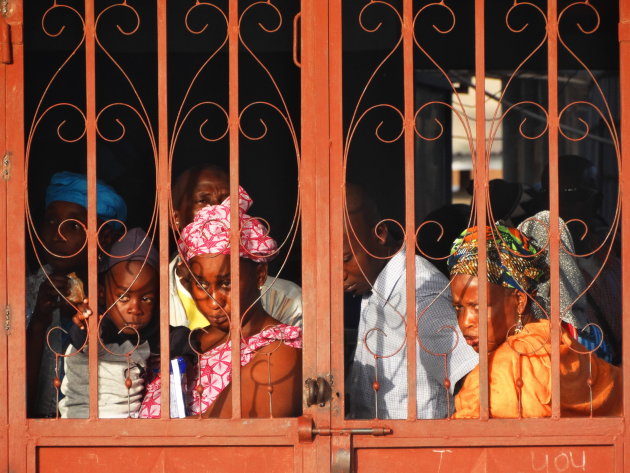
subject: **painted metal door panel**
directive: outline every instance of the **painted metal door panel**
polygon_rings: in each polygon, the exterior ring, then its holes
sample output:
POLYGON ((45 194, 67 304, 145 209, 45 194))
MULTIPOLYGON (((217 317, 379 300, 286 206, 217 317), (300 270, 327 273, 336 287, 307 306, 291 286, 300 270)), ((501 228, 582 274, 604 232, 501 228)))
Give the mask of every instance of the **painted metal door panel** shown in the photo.
MULTIPOLYGON (((348 109, 344 86, 343 28, 342 1, 302 1, 300 17, 282 19, 285 24, 293 22, 302 44, 294 58, 301 65, 301 136, 299 140, 302 252, 305 319, 304 378, 332 377, 332 402, 304 409, 314 422, 300 438, 300 425, 296 419, 195 421, 162 419, 154 423, 131 420, 99 420, 95 414, 85 420, 25 419, 25 324, 12 322, 9 336, 0 338, 0 378, 9 381, 0 385, 1 412, 0 469, 8 463, 10 471, 128 471, 177 471, 191 468, 211 468, 220 471, 240 471, 253 465, 261 471, 378 471, 407 470, 411 466, 428 471, 520 471, 524 472, 623 471, 630 453, 625 444, 629 434, 625 418, 500 420, 487 418, 488 391, 482 389, 482 419, 465 422, 415 419, 416 406, 409 406, 409 420, 350 420, 345 418, 341 253, 343 244, 343 190, 350 139, 344 116, 348 109)), ((13 322, 24 311, 25 237, 24 95, 24 72, 21 31, 23 1, 13 1, 7 16, 12 32, 13 63, 0 71, 7 93, 0 98, 6 147, 12 154, 11 178, 0 186, 0 217, 5 223, 1 236, 0 307, 11 306, 13 322)), ((402 146, 403 227, 416 229, 418 208, 414 176, 423 172, 413 161, 417 140, 414 122, 420 103, 414 103, 413 73, 418 47, 413 36, 414 1, 400 2, 400 26, 384 22, 381 29, 395 35, 400 29, 400 72, 405 80, 398 84, 401 128, 377 128, 380 142, 397 139, 402 146)), ((165 97, 167 86, 167 52, 163 46, 157 54, 156 85, 164 94, 153 119, 158 124, 152 137, 156 162, 157 204, 161 218, 157 231, 162 241, 168 240, 170 138, 165 97)), ((625 117, 630 109, 630 0, 620 0, 621 152, 626 161, 630 123, 625 117)), ((85 82, 89 104, 86 116, 91 173, 95 177, 97 107, 94 88, 99 79, 92 65, 85 82)), ((477 0, 476 18, 457 18, 457 25, 467 22, 474 25, 470 45, 477 59, 477 84, 485 81, 484 52, 473 45, 493 41, 484 36, 484 2, 477 0)), ((485 97, 482 87, 476 96, 477 113, 476 138, 471 136, 471 146, 486 160, 485 97)), ((158 43, 166 45, 166 2, 158 1, 156 9, 158 43)), ((238 24, 232 14, 225 52, 238 57, 238 24)), ((86 8, 88 58, 98 46, 94 36, 94 11, 86 8)), ((426 3, 445 14, 437 28, 446 34, 450 24, 448 2, 426 3)), ((238 69, 233 67, 227 73, 230 98, 239 96, 238 69)), ((551 100, 549 134, 558 138, 558 104, 551 100)), ((235 170, 239 165, 238 135, 232 127, 230 161, 235 170)), ((486 166, 474 166, 477 190, 491 178, 486 166)), ((478 222, 486 222, 486 193, 477 192, 478 222)), ((243 109, 231 104, 224 109, 233 126, 243 109)), ((378 18, 365 15, 364 31, 378 31, 378 18)), ((624 166, 620 175, 622 190, 630 186, 630 167, 624 166)), ((630 209, 622 208, 623 234, 630 230, 630 209)), ((630 246, 624 244, 622 256, 625 282, 630 254, 630 246)), ((545 12, 555 35, 558 9, 545 12)), ((392 14, 385 2, 365 2, 366 8, 380 8, 392 14)), ((558 52, 550 51, 548 67, 551 79, 558 52)), ((630 304, 630 284, 623 284, 623 306, 630 304)), ((560 250, 557 229, 551 251, 556 261, 560 250)), ((161 244, 161 264, 168 263, 168 245, 161 244)), ((557 163, 558 153, 551 143, 550 162, 557 163)), ((415 232, 406 232, 406 241, 415 246, 415 232)), ((96 248, 94 227, 88 239, 92 249, 96 248)), ((414 377, 416 359, 408 366, 409 377, 414 377)), ((624 343, 624 360, 630 356, 630 344, 624 343)), ((228 3, 232 13, 240 8, 235 0, 228 3)), ((550 95, 557 96, 557 84, 548 86, 550 95)), ((630 386, 624 388, 626 406, 630 400, 630 386)), ((551 200, 552 214, 558 212, 558 201, 551 200)), ((629 340, 630 328, 623 327, 624 339, 629 340)), ((411 328, 417 323, 413 314, 408 318, 411 328)), ((162 319, 162 330, 168 330, 168 319, 162 319)), ((554 417, 559 417, 559 405, 554 405, 554 417)), ((559 364, 556 358, 553 365, 557 376, 559 364)), ((416 343, 412 333, 406 343, 416 343)), ((364 90, 357 84, 355 96, 364 90)), ((166 272, 161 282, 169 283, 166 272)))
POLYGON ((442 472, 499 473, 508 472, 528 473, 543 472, 547 473, 615 471, 615 454, 612 446, 564 447, 513 447, 498 448, 487 447, 469 448, 462 447, 451 448, 415 449, 357 450, 357 471, 370 472, 404 469, 411 465, 423 471, 438 473, 442 472))
POLYGON ((210 470, 225 473, 235 471, 245 471, 255 466, 258 471, 273 472, 286 472, 293 468, 295 455, 291 447, 206 446, 202 447, 138 447, 128 448, 111 446, 86 448, 82 447, 41 447, 37 452, 39 472, 54 473, 68 471, 83 471, 88 468, 95 473, 117 471, 121 473, 141 472, 185 472, 191 469, 210 470))
MULTIPOLYGON (((239 161, 269 134, 280 133, 292 144, 294 177, 273 190, 292 185, 295 204, 290 232, 301 231, 296 251, 304 287, 304 325, 303 378, 325 374, 328 367, 328 318, 319 310, 329 288, 319 284, 328 272, 325 259, 318 258, 317 218, 300 218, 305 213, 327 219, 327 202, 321 195, 323 180, 297 179, 298 171, 326 173, 316 163, 326 162, 328 150, 320 138, 326 135, 326 121, 301 110, 325 106, 314 83, 325 91, 325 69, 316 65, 326 62, 326 43, 320 41, 327 8, 320 2, 303 2, 304 21, 299 18, 300 3, 231 2, 217 6, 206 2, 179 3, 160 0, 153 3, 77 2, 28 5, 29 34, 38 31, 45 54, 28 58, 26 72, 32 80, 25 84, 24 54, 21 47, 22 2, 13 2, 7 17, 15 32, 15 59, 7 79, 7 88, 13 91, 4 115, 10 121, 8 146, 16 156, 16 165, 7 189, 10 211, 6 218, 16 229, 10 238, 2 237, 10 255, 6 263, 17 276, 5 282, 17 321, 8 339, 11 381, 0 388, 9 390, 1 405, 10 413, 7 455, 10 471, 83 471, 96 468, 145 471, 197 467, 237 471, 254 466, 265 471, 327 471, 329 467, 329 438, 300 444, 296 419, 241 419, 238 363, 233 371, 233 419, 202 421, 168 418, 168 396, 163 396, 162 419, 148 422, 128 419, 99 420, 96 403, 90 405, 90 419, 27 419, 24 394, 25 378, 25 256, 34 240, 26 241, 23 229, 37 230, 28 220, 37 203, 25 212, 30 190, 38 180, 46 181, 46 171, 67 164, 67 154, 54 152, 55 146, 71 145, 77 137, 84 146, 83 158, 88 180, 87 242, 89 275, 88 293, 97 293, 96 256, 97 241, 95 178, 112 171, 115 166, 98 167, 98 160, 109 162, 101 145, 132 138, 145 144, 154 168, 140 181, 156 195, 132 199, 127 204, 152 207, 146 227, 159 243, 161 267, 168 266, 171 175, 176 173, 178 147, 192 138, 179 136, 185 125, 191 125, 198 141, 226 143, 223 162, 232 168, 231 188, 235 190, 239 180, 239 161), (214 14, 214 21, 224 22, 225 38, 217 44, 200 41, 191 50, 208 54, 207 63, 192 64, 176 35, 178 30, 194 40, 204 32, 205 13, 214 14), (206 83, 218 83, 221 105, 199 95, 218 91, 208 86, 189 93, 206 64, 216 57, 230 66, 216 69, 224 77, 205 77, 206 83), (279 48, 291 73, 277 77, 278 60, 265 62, 277 52, 271 43, 246 37, 244 33, 270 35, 279 30, 286 44, 279 48), (47 151, 56 158, 36 161, 40 119, 57 143, 47 151), (185 123, 191 114, 206 106, 226 116, 218 122, 185 123), (171 93, 170 84, 182 80, 187 66, 196 67, 188 77, 190 88, 171 93), (49 112, 64 109, 66 114, 56 125, 44 124, 49 112), (79 122, 78 136, 65 126, 71 114, 79 122), (239 90, 239 81, 248 83, 249 97, 239 90), (267 108, 266 122, 256 116, 261 108, 267 108), (256 69, 263 77, 249 81, 256 69), (126 46, 115 42, 121 39, 132 39, 126 46), (121 111, 131 111, 135 124, 121 111), (114 98, 125 89, 125 100, 114 98), (25 88, 34 94, 24 99, 25 88), (73 99, 58 98, 65 92, 73 99), (257 90, 269 96, 255 96, 257 90), (126 54, 137 55, 131 62, 126 54)), ((90 399, 96 399, 97 324, 90 325, 90 399)), ((161 331, 168 334, 168 271, 161 271, 161 331)), ((306 408, 320 423, 328 423, 329 407, 306 408)), ((241 165, 252 169, 266 162, 260 159, 241 165)), ((290 249, 296 237, 294 232, 284 239, 290 249)), ((161 368, 168 372, 168 357, 163 357, 161 368)), ((250 186, 264 181, 250 175, 250 186)), ((240 342, 236 329, 234 343, 237 353, 240 342)))
MULTIPOLYGON (((543 470, 566 467, 562 450, 580 455, 582 445, 609 445, 592 449, 595 461, 587 467, 596 472, 605 463, 604 470, 623 471, 624 419, 602 418, 584 419, 560 418, 560 382, 554 382, 550 412, 552 419, 490 419, 488 384, 480 383, 480 420, 459 421, 417 420, 421 409, 410 402, 405 413, 390 419, 382 402, 372 402, 371 413, 358 420, 343 394, 349 392, 347 364, 344 360, 344 319, 350 309, 344 307, 342 261, 349 260, 343 234, 353 224, 343 195, 346 182, 361 183, 379 204, 397 209, 374 219, 394 227, 407 247, 433 260, 446 259, 450 245, 437 255, 424 251, 417 240, 420 232, 436 223, 423 221, 427 200, 443 204, 439 189, 424 190, 425 180, 440 158, 450 171, 453 144, 444 145, 444 158, 433 156, 441 150, 435 143, 455 135, 455 122, 460 121, 474 183, 474 205, 460 230, 449 238, 447 224, 438 220, 434 237, 452 241, 462 229, 473 224, 484 226, 501 218, 490 213, 489 181, 492 177, 493 153, 516 154, 516 143, 500 145, 503 121, 520 104, 502 101, 523 70, 540 78, 544 99, 522 96, 518 99, 539 111, 517 119, 517 134, 522 142, 546 136, 543 163, 548 159, 550 180, 547 206, 552 216, 560 215, 563 189, 558 183, 559 156, 586 137, 594 126, 583 119, 581 132, 566 118, 580 106, 590 106, 593 99, 582 94, 568 95, 563 84, 569 54, 599 96, 596 101, 602 108, 603 137, 610 149, 608 157, 623 188, 626 181, 618 135, 618 116, 611 112, 618 100, 613 90, 604 92, 589 65, 598 62, 587 54, 585 44, 604 21, 613 32, 617 13, 608 3, 543 2, 503 4, 499 2, 357 2, 352 4, 331 1, 331 182, 332 372, 340 395, 333 398, 332 425, 339 438, 333 441, 333 455, 346 456, 358 471, 380 471, 414 466, 438 469, 442 449, 454 452, 448 471, 502 471, 530 470, 542 466, 543 470), (568 40, 569 22, 577 20, 567 12, 585 7, 575 35, 568 40), (392 433, 377 438, 365 434, 375 427, 392 433), (499 93, 489 91, 494 77, 503 78, 499 93), (462 82, 471 88, 471 102, 464 102, 462 82), (536 30, 536 39, 517 36, 528 28, 536 30), (508 47, 501 58, 492 55, 504 41, 508 47), (579 49, 572 43, 579 34, 587 36, 579 49), (531 7, 527 20, 516 11, 531 7), (479 447, 476 451, 457 448, 472 445, 479 447), (542 125, 532 131, 532 118, 542 125), (502 27, 511 38, 497 33, 502 27), (539 445, 558 446, 547 451, 539 445), (594 21, 586 28, 586 16, 594 21), (542 459, 532 466, 530 458, 542 459), (445 115, 433 109, 448 109, 445 115)), ((407 313, 398 314, 406 336, 399 346, 386 345, 382 325, 376 325, 358 340, 356 350, 370 350, 361 362, 368 365, 375 399, 381 399, 379 391, 394 392, 399 388, 383 377, 380 361, 398 355, 404 347, 423 345, 416 331, 428 305, 409 309, 415 296, 413 251, 406 252, 406 288, 395 297, 407 297, 407 313), (368 336, 378 340, 369 348, 368 336)), ((559 255, 563 252, 559 228, 551 228, 549 242, 552 289, 549 317, 552 322, 551 340, 556 340, 560 330, 559 255)), ((398 369, 406 370, 409 398, 414 399, 423 387, 415 383, 417 367, 427 356, 412 349, 398 369)), ((447 362, 449 350, 432 353, 424 345, 419 349, 444 359, 443 386, 447 391, 452 385, 447 362)), ((611 233, 617 232, 622 210, 616 196, 612 198, 611 233)), ((479 343, 481 379, 488 380, 487 345, 479 343)), ((560 380, 559 346, 554 344, 552 359, 553 379, 560 380)), ((627 285, 618 280, 619 291, 609 297, 627 300, 627 285)), ((486 303, 484 288, 479 289, 480 320, 484 318, 486 303)), ((624 90, 625 47, 622 41, 620 90, 624 90)), ((480 242, 479 272, 484 273, 484 242, 480 242)), ((541 156, 535 154, 521 162, 533 168, 541 156)), ((627 256, 624 252, 622 281, 626 281, 627 256)), ((392 258, 357 248, 373 258, 392 258)), ((628 2, 619 2, 622 23, 628 2)), ((512 178, 526 182, 530 177, 524 172, 512 178)), ((615 36, 607 47, 614 51, 619 38, 615 36)), ((480 340, 487 337, 483 323, 479 329, 480 340)), ((627 111, 627 101, 621 108, 621 124, 627 111)), ((383 286, 368 293, 370 300, 383 286)))

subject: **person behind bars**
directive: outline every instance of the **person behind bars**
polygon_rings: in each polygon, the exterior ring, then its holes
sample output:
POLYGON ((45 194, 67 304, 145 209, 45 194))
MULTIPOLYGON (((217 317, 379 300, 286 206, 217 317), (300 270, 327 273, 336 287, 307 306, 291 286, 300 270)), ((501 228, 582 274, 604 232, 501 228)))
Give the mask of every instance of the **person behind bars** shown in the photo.
MULTIPOLYGON (((78 304, 82 303, 87 282, 87 247, 86 242, 87 212, 87 179, 85 175, 64 171, 53 175, 46 190, 44 219, 39 228, 45 264, 27 278, 26 304, 27 344, 27 375, 28 413, 30 417, 57 417, 57 393, 54 383, 55 378, 63 379, 63 363, 55 367, 55 352, 62 355, 68 346, 69 339, 65 332, 72 326, 72 318, 78 304)), ((108 249, 127 216, 127 207, 121 196, 110 186, 97 180, 97 195, 96 211, 98 219, 100 248, 108 249), (111 222, 99 227, 106 221, 111 222)))
MULTIPOLYGON (((239 188, 240 269, 239 290, 239 314, 232 311, 230 239, 231 217, 230 196, 218 205, 209 205, 197 212, 192 222, 182 230, 178 246, 191 278, 188 282, 195 305, 210 325, 201 329, 199 362, 188 388, 191 398, 187 411, 195 415, 226 418, 232 415, 231 383, 232 379, 232 359, 230 329, 230 320, 237 316, 240 321, 241 402, 243 417, 286 417, 299 415, 301 411, 302 391, 301 362, 302 328, 281 323, 265 311, 261 302, 264 282, 267 278, 267 263, 277 252, 277 244, 267 233, 265 226, 245 213, 252 204, 252 200, 243 189, 239 188)), ((149 384, 140 412, 140 418, 159 418, 161 411, 160 402, 161 380, 159 376, 149 384)))
MULTIPOLYGON (((149 371, 150 357, 159 354, 159 319, 156 315, 158 311, 159 277, 159 256, 145 232, 139 228, 133 228, 120 240, 113 244, 104 262, 102 277, 99 283, 99 314, 105 313, 100 322, 100 339, 98 348, 98 414, 100 418, 117 418, 136 417, 145 393, 145 378, 149 371)), ((89 396, 88 347, 86 343, 86 331, 84 325, 76 322, 69 330, 71 343, 65 354, 65 376, 60 387, 64 396, 59 403, 61 418, 87 418, 89 413, 89 396)))
MULTIPOLYGON (((361 303, 357 345, 347 381, 350 416, 356 418, 376 418, 402 419, 408 416, 408 397, 406 329, 407 325, 406 248, 397 249, 371 198, 358 185, 346 184, 346 202, 348 218, 346 222, 343 252, 343 277, 344 291, 361 298, 361 303)), ((463 340, 447 291, 448 279, 422 256, 415 256, 415 316, 418 322, 418 329, 414 337, 417 363, 416 377, 417 389, 416 401, 418 418, 446 418, 452 411, 452 395, 457 382, 461 379, 477 364, 478 356, 463 340)))
MULTIPOLYGON (((196 214, 205 206, 221 204, 229 195, 229 176, 225 170, 215 165, 206 164, 190 168, 181 173, 173 185, 172 194, 175 227, 179 232, 193 221, 196 214)), ((194 329, 207 326, 208 322, 201 312, 197 309, 186 282, 189 278, 181 257, 177 255, 170 261, 169 270, 171 275, 169 293, 170 325, 175 326, 184 326, 194 329)), ((302 292, 300 287, 293 282, 269 275, 262 285, 262 304, 264 309, 276 319, 289 325, 302 326, 302 292)))
MULTIPOLYGON (((486 228, 488 297, 487 304, 488 387, 490 416, 500 418, 547 417, 551 415, 552 372, 551 351, 551 326, 548 318, 536 318, 531 309, 538 284, 547 278, 548 272, 544 252, 539 251, 518 229, 498 225, 486 228)), ((560 351, 560 407, 562 416, 621 415, 621 373, 619 369, 592 354, 576 341, 561 326, 559 343, 560 351)), ((457 313, 458 323, 466 341, 475 351, 479 351, 478 246, 479 238, 477 226, 464 231, 454 243, 448 263, 450 273, 453 305, 457 313)), ((480 410, 480 367, 476 367, 466 378, 455 398, 455 418, 478 418, 480 410)))

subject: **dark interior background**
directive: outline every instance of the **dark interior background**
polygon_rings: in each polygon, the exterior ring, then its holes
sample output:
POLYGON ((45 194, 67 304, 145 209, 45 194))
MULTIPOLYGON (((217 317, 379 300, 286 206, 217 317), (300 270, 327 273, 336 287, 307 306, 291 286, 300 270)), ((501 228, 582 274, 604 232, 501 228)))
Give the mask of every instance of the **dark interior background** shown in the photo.
MULTIPOLYGON (((148 227, 155 203, 155 177, 158 113, 156 14, 155 2, 128 2, 134 9, 101 0, 94 2, 99 17, 96 68, 97 111, 103 111, 98 121, 97 176, 117 188, 129 205, 129 226, 148 227)), ((85 111, 85 48, 81 45, 83 1, 68 0, 65 7, 52 8, 40 2, 25 2, 26 129, 32 134, 28 158, 30 208, 37 222, 42 212, 45 187, 52 173, 61 170, 86 172, 84 125, 80 113, 66 103, 85 111)), ((229 109, 227 44, 220 47, 226 33, 227 6, 218 1, 216 8, 202 5, 194 8, 194 0, 168 1, 168 114, 173 180, 186 168, 204 162, 228 167, 229 137, 207 142, 198 131, 203 121, 206 138, 220 138, 227 126, 223 112, 208 101, 229 109), (176 140, 172 139, 175 127, 180 131, 176 140)), ((266 123, 268 133, 258 141, 241 135, 239 179, 255 200, 251 213, 269 220, 273 237, 283 241, 291 225, 297 197, 297 158, 289 130, 281 116, 268 105, 257 104, 243 113, 242 128, 251 137, 260 136, 266 123)), ((443 7, 425 1, 414 2, 416 38, 426 52, 414 47, 415 106, 434 100, 451 103, 452 87, 434 64, 438 63, 459 90, 469 89, 474 73, 474 2, 446 2, 456 19, 443 7), (434 27, 453 30, 441 35, 434 27)), ((386 216, 404 222, 404 155, 402 138, 387 144, 375 138, 375 127, 386 140, 396 137, 401 131, 401 120, 391 108, 381 106, 365 116, 348 146, 347 179, 367 186, 386 216)), ((365 1, 343 2, 343 101, 345 136, 365 83, 400 38, 401 0, 392 1, 390 7, 365 1), (381 25, 376 32, 364 31, 359 21, 368 29, 381 25)), ((274 0, 278 9, 252 1, 241 1, 242 37, 271 73, 284 99, 298 140, 300 135, 300 71, 292 62, 293 17, 299 10, 299 1, 274 0), (265 33, 258 23, 273 31, 265 33)), ((598 19, 590 8, 581 4, 568 9, 559 28, 563 38, 605 85, 614 114, 618 117, 618 85, 617 2, 594 0, 590 3, 599 13, 600 28, 586 36, 575 25, 592 28, 598 19)), ((417 127, 429 137, 437 133, 436 118, 444 125, 444 135, 433 142, 416 137, 415 155, 417 222, 421 222, 429 212, 452 202, 451 114, 445 107, 429 107, 417 119, 417 127)), ((513 29, 527 26, 521 34, 506 28, 506 16, 513 2, 490 0, 486 1, 486 74, 506 81, 544 35, 544 23, 539 12, 531 6, 514 7, 508 19, 513 29)), ((504 121, 503 169, 506 180, 537 186, 548 154, 545 136, 534 142, 523 139, 517 131, 524 116, 516 111, 504 121)), ((387 104, 402 110, 403 96, 402 47, 397 48, 382 65, 356 110, 359 115, 370 106, 387 104)), ((559 151, 587 155, 600 171, 600 191, 605 195, 602 212, 611 216, 616 202, 618 178, 612 145, 585 140, 577 145, 561 138, 559 151)), ((282 107, 281 99, 268 74, 242 45, 239 57, 239 103, 241 108, 261 100, 282 107)), ((546 107, 547 50, 544 46, 527 61, 504 100, 513 102, 534 98, 546 107)), ((584 68, 559 44, 560 103, 588 98, 594 87, 579 87, 584 68)), ((299 237, 284 273, 289 279, 300 282, 299 237)), ((545 10, 546 2, 535 0, 531 3, 545 10)), ((559 0, 559 12, 572 2, 559 0)), ((530 119, 527 126, 536 131, 536 119, 530 119)), ((602 124, 592 123, 592 131, 602 124)))

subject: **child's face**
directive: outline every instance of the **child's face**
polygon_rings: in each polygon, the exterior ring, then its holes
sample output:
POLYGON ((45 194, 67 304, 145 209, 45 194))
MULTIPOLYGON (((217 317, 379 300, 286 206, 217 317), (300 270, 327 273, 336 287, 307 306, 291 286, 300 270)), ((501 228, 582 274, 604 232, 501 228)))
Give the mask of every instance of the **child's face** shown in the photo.
MULTIPOLYGON (((225 331, 229 331, 229 317, 231 313, 230 260, 230 255, 200 255, 191 259, 189 265, 194 276, 191 280, 191 292, 197 306, 211 324, 225 331)), ((267 271, 267 264, 258 264, 246 259, 241 259, 240 270, 240 308, 243 313, 260 295, 260 288, 266 279, 267 271)))
POLYGON ((152 318, 154 309, 156 305, 158 292, 158 278, 156 270, 146 263, 141 271, 142 261, 123 261, 110 268, 105 277, 105 299, 106 307, 112 307, 108 313, 115 326, 125 334, 132 334, 136 333, 133 329, 139 331, 148 325, 152 318))
POLYGON ((84 247, 86 240, 86 234, 82 224, 86 226, 87 218, 87 210, 82 206, 75 203, 60 201, 54 201, 47 207, 41 231, 42 241, 46 248, 45 256, 48 262, 56 272, 67 273, 82 269, 81 266, 86 266, 86 251, 84 247))

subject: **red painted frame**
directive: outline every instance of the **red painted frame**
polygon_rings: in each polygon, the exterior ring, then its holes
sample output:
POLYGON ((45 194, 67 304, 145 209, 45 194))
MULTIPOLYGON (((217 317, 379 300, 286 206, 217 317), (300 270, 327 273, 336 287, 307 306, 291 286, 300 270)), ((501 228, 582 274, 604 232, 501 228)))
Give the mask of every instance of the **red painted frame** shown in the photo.
MULTIPOLYGON (((237 387, 233 400, 233 419, 205 421, 154 420, 98 420, 93 406, 89 419, 60 421, 27 419, 24 399, 25 373, 24 323, 18 323, 24 310, 25 239, 24 226, 24 111, 22 27, 22 1, 11 1, 6 19, 10 25, 13 59, 11 65, 0 65, 0 145, 12 154, 11 179, 0 183, 0 220, 6 222, 0 234, 0 307, 10 306, 12 318, 10 331, 0 338, 0 394, 0 470, 36 472, 37 448, 45 446, 118 446, 141 447, 145 446, 288 445, 294 448, 294 471, 329 471, 337 453, 345 449, 434 448, 557 445, 608 445, 613 447, 615 471, 621 473, 630 462, 630 432, 625 418, 577 419, 559 418, 559 402, 553 402, 553 419, 500 420, 488 418, 488 387, 482 389, 482 418, 474 421, 415 421, 415 403, 410 403, 408 421, 348 421, 343 418, 343 397, 334 397, 330 406, 306 409, 318 427, 349 428, 375 425, 394 428, 394 434, 385 437, 355 436, 315 437, 314 443, 299 443, 296 419, 241 420, 237 387)), ((302 0, 301 25, 302 107, 302 144, 301 179, 304 306, 305 316, 304 377, 332 373, 335 391, 343 392, 343 333, 341 288, 342 234, 343 222, 342 209, 343 175, 340 157, 343 151, 341 28, 341 0, 302 0)), ((630 153, 630 0, 620 0, 620 66, 622 163, 629 161, 630 153)), ((550 144, 552 215, 558 216, 557 186, 557 86, 555 82, 557 55, 554 27, 549 28, 550 144)), ((162 216, 168 212, 169 183, 167 160, 166 107, 160 101, 159 118, 159 206, 162 216)), ((159 90, 166 90, 166 2, 158 0, 159 90)), ((93 63, 88 60, 88 157, 95 160, 95 105, 91 99, 95 79, 93 63)), ((483 120, 478 120, 476 182, 480 189, 487 180, 483 120)), ((412 71, 410 27, 411 0, 404 0, 404 70, 412 71)), ((623 307, 630 307, 630 245, 623 245, 623 307)), ((406 223, 414 225, 413 168, 408 162, 406 177, 406 223)), ((476 44, 484 44, 483 0, 476 0, 476 44)), ((551 228, 553 279, 558 280, 558 226, 551 228)), ((412 90, 408 80, 405 85, 406 131, 411 130, 412 90)), ((558 332, 559 291, 556 286, 552 296, 554 334, 558 332)), ((484 84, 483 49, 477 48, 477 84, 484 84)), ((231 81, 231 120, 238 114, 236 81, 231 81)), ((620 181, 621 194, 630 187, 630 168, 623 165, 620 181)), ((630 359, 630 324, 624 324, 624 359, 630 359)), ((630 208, 622 207, 622 234, 630 233, 630 208)), ((96 356, 91 357, 91 397, 96 398, 96 356)), ((238 166, 238 139, 231 135, 231 166, 238 166)), ((160 241, 167 242, 168 220, 161 217, 159 227, 160 241)), ((95 198, 95 166, 89 168, 90 200, 95 198)), ((413 133, 406 133, 405 148, 407 156, 413 155, 413 133)), ((553 367, 556 377, 559 371, 558 344, 554 345, 553 367)), ((485 209, 485 192, 477 192, 477 209, 485 209)), ((630 383, 624 383, 624 406, 630 405, 630 383)), ((483 86, 477 96, 478 113, 483 114, 483 86)), ((169 263, 166 244, 162 242, 161 265, 169 263)), ((88 236, 90 249, 96 248, 96 234, 93 229, 88 236)), ((415 374, 415 360, 409 359, 408 372, 412 381, 415 374)), ((89 213, 90 228, 95 229, 96 215, 93 206, 89 213)), ((94 45, 90 34, 85 48, 89 58, 94 45)), ((557 13, 552 4, 548 13, 552 24, 557 13)), ((94 13, 86 7, 89 31, 94 13)), ((167 288, 168 274, 161 274, 162 287, 167 288)), ((485 223, 485 211, 477 214, 479 224, 485 223)), ((229 72, 232 80, 238 75, 236 64, 229 72)), ((162 313, 166 313, 166 296, 162 292, 162 313)), ((630 380, 630 369, 626 364, 623 377, 630 380)), ((408 259, 408 271, 413 272, 411 252, 408 259)), ((161 327, 166 331, 169 320, 162 318, 161 327)), ((487 344, 481 341, 481 354, 487 352, 487 344)), ((90 332, 91 341, 96 339, 95 325, 90 332)), ((487 373, 487 362, 481 362, 482 373, 487 373)), ((413 285, 406 288, 412 301, 413 285)), ((236 0, 230 0, 230 9, 236 8, 236 0)), ((229 54, 236 55, 232 41, 229 54)))

